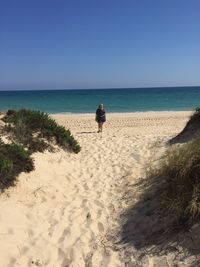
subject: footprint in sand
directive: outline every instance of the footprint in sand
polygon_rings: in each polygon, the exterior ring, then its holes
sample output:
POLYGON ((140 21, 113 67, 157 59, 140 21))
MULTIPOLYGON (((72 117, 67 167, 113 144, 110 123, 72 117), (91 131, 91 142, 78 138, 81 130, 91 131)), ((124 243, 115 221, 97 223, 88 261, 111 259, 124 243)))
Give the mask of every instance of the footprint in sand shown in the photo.
POLYGON ((111 212, 115 212, 115 206, 112 204, 111 203, 108 207, 109 211, 111 212))
POLYGON ((89 211, 86 216, 87 221, 88 220, 91 220, 91 215, 89 211))
POLYGON ((83 199, 82 202, 82 206, 83 206, 87 203, 87 199, 83 199))
POLYGON ((94 203, 99 206, 99 207, 104 208, 104 206, 100 201, 96 200, 94 200, 94 203))
POLYGON ((93 252, 92 254, 91 252, 87 254, 84 260, 85 262, 85 267, 92 267, 92 262, 93 252))
POLYGON ((98 210, 97 215, 97 219, 101 217, 102 213, 102 210, 98 210))
POLYGON ((27 232, 29 236, 30 237, 34 235, 34 234, 33 230, 29 229, 28 228, 27 232))
POLYGON ((63 243, 67 235, 69 235, 71 231, 69 226, 68 228, 66 228, 63 232, 61 237, 59 238, 58 243, 63 243))
POLYGON ((102 223, 100 222, 98 222, 98 226, 97 224, 99 232, 103 232, 104 231, 104 227, 102 223))
POLYGON ((89 188, 86 182, 83 186, 85 190, 89 190, 89 188))

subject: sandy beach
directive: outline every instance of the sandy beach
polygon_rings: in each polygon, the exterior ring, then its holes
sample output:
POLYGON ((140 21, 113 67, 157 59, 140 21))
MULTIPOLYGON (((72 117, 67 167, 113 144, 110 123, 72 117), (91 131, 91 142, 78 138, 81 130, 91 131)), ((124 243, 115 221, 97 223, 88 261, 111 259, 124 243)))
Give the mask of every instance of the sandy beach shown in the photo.
MULTIPOLYGON (((97 133, 97 126, 93 115, 65 115, 61 114, 51 115, 59 123, 70 129, 72 133, 80 143, 82 149, 79 154, 67 153, 60 149, 53 153, 47 152, 34 154, 36 170, 28 174, 22 173, 19 177, 17 186, 6 190, 0 197, 0 267, 26 266, 71 267, 106 267, 139 266, 134 264, 134 259, 124 253, 125 247, 118 244, 113 244, 110 236, 114 229, 120 231, 120 214, 129 208, 130 201, 137 203, 137 195, 129 192, 127 201, 124 197, 129 187, 145 176, 147 166, 150 161, 159 159, 166 149, 166 141, 180 132, 191 114, 191 112, 149 112, 143 113, 107 114, 107 121, 104 126, 103 133, 97 133)), ((157 264, 153 257, 148 257, 140 266, 166 266, 157 264)))

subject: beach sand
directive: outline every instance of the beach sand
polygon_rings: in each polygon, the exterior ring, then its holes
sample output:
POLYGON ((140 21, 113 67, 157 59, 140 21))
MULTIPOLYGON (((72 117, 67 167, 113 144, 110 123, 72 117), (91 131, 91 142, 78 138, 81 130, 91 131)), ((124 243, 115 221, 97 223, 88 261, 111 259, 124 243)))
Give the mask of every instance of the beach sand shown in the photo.
MULTIPOLYGON (((56 153, 47 152, 34 154, 35 164, 35 171, 27 174, 22 173, 16 186, 5 191, 0 197, 0 267, 24 266, 75 267, 108 266, 112 267, 137 266, 130 263, 130 257, 126 258, 122 246, 115 244, 108 238, 113 229, 120 229, 119 215, 127 209, 130 201, 137 201, 137 196, 129 193, 129 201, 123 199, 128 184, 134 184, 139 178, 144 178, 149 161, 158 159, 166 149, 166 141, 180 132, 192 112, 148 112, 146 113, 112 114, 107 114, 107 121, 104 126, 103 133, 97 133, 97 126, 93 115, 51 115, 57 122, 69 128, 80 144, 83 150, 78 154, 68 153, 59 149, 56 153)), ((157 266, 152 258, 140 266, 157 266)))

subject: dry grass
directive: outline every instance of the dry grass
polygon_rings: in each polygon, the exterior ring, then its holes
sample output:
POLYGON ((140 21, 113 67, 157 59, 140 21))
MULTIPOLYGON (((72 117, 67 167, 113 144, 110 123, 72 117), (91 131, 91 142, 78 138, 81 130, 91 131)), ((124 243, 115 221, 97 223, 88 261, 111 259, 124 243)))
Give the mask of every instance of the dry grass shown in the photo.
MULTIPOLYGON (((144 196, 148 194, 148 191, 155 191, 156 188, 159 188, 159 213, 163 216, 168 216, 173 223, 175 225, 181 228, 188 226, 200 221, 200 134, 198 133, 199 129, 196 129, 197 133, 193 139, 186 143, 178 146, 170 147, 163 158, 161 160, 158 166, 152 169, 148 174, 147 185, 144 196)), ((187 125, 195 124, 199 126, 200 124, 200 111, 198 108, 188 122, 187 125)))

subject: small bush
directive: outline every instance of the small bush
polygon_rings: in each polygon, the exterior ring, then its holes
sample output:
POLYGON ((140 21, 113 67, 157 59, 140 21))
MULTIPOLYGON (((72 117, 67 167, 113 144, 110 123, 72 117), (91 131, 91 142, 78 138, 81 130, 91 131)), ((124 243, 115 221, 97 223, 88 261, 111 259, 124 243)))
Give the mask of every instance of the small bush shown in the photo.
POLYGON ((13 144, 15 143, 9 144, 4 144, 1 140, 0 145, 0 190, 2 191, 10 186, 14 186, 17 176, 22 172, 29 172, 33 170, 34 168, 33 160, 30 156, 30 152, 25 150, 21 145, 13 144))
POLYGON ((32 158, 30 157, 31 153, 39 151, 42 152, 47 149, 50 151, 53 151, 53 146, 48 142, 54 141, 60 146, 64 149, 72 150, 73 152, 78 153, 81 149, 78 143, 71 134, 71 132, 63 127, 59 125, 45 113, 39 111, 35 111, 23 109, 17 111, 15 110, 8 110, 7 114, 1 119, 6 123, 3 127, 3 132, 8 134, 12 143, 10 144, 4 144, 0 139, 0 189, 1 191, 10 186, 14 185, 17 177, 19 173, 24 172, 28 172, 33 171, 34 167, 32 158))
POLYGON ((4 127, 6 131, 12 134, 14 140, 24 145, 33 152, 39 151, 43 151, 49 147, 44 141, 44 138, 49 141, 55 140, 57 144, 63 148, 63 149, 67 149, 71 150, 76 153, 80 152, 80 146, 76 140, 75 140, 70 131, 65 129, 65 127, 58 125, 55 120, 51 119, 48 114, 39 111, 35 111, 31 110, 22 109, 17 111, 9 110, 3 119, 4 123, 5 121, 8 125, 4 127))
POLYGON ((7 113, 8 116, 10 116, 16 113, 16 111, 14 110, 8 110, 7 113))
POLYGON ((24 149, 23 146, 12 143, 13 144, 8 144, 4 146, 7 150, 7 154, 9 157, 13 162, 16 167, 14 168, 19 168, 20 172, 21 171, 29 172, 33 170, 32 160, 31 162, 29 159, 29 158, 31 154, 29 151, 24 149))
POLYGON ((9 159, 2 155, 0 155, 0 169, 2 174, 11 173, 11 172, 13 169, 13 162, 9 159))
POLYGON ((53 151, 53 147, 51 145, 44 141, 45 140, 34 138, 36 139, 31 139, 27 142, 27 146, 30 151, 33 152, 42 152, 46 150, 53 151))

